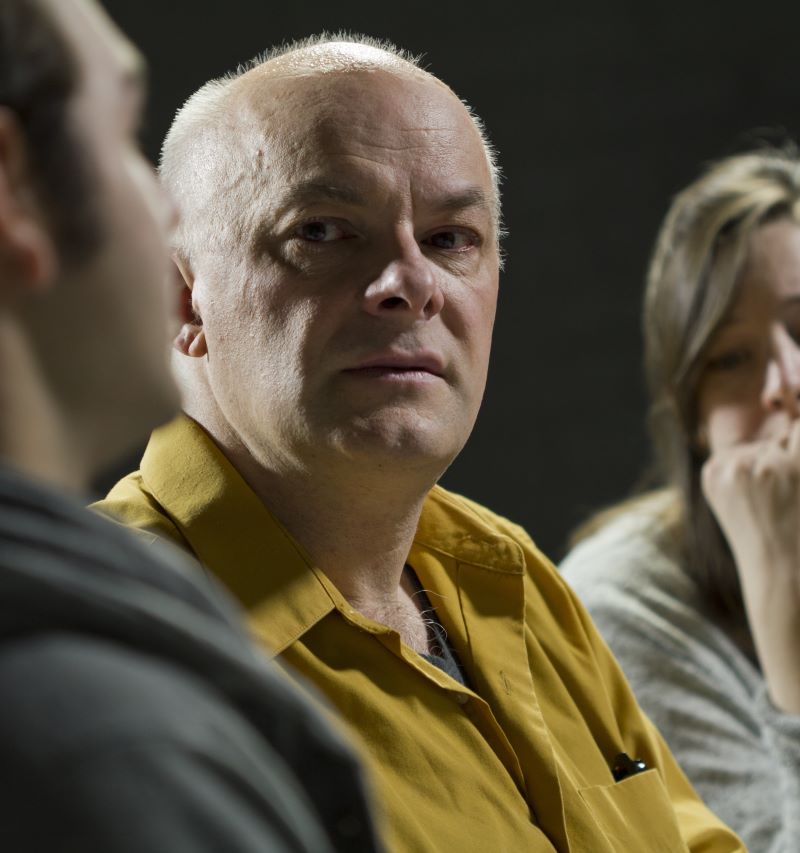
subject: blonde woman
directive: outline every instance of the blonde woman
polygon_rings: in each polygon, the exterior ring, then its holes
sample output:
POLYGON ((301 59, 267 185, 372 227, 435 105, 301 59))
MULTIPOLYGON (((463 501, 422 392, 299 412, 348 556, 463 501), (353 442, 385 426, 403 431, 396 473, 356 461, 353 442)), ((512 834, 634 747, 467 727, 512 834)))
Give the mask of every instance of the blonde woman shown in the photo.
POLYGON ((703 798, 755 853, 800 852, 800 344, 800 158, 795 150, 771 150, 733 157, 717 163, 676 197, 661 229, 649 271, 644 310, 646 369, 651 398, 650 427, 663 488, 606 510, 586 525, 562 568, 591 611, 637 693, 703 798))

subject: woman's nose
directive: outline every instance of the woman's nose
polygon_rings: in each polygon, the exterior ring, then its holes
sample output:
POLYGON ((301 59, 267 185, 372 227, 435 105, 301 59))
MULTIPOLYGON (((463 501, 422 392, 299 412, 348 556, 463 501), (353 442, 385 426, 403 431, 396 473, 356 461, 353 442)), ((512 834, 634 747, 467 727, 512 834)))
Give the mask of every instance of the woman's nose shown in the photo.
POLYGON ((767 366, 763 396, 763 403, 766 408, 772 410, 784 410, 793 417, 800 416, 800 347, 786 329, 780 327, 775 333, 770 360, 767 366))

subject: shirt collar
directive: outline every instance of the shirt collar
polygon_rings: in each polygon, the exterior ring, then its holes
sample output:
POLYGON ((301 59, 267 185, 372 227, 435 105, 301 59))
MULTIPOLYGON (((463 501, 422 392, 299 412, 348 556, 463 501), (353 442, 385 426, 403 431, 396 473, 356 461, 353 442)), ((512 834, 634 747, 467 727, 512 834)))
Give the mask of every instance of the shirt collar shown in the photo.
MULTIPOLYGON (((254 493, 205 431, 189 417, 182 416, 154 432, 142 459, 141 472, 146 487, 176 525, 198 558, 222 581, 247 610, 256 631, 277 655, 333 610, 347 607, 339 593, 254 493)), ((524 560, 520 546, 511 537, 499 534, 487 511, 436 486, 426 499, 414 543, 415 547, 498 572, 523 574, 524 560)))

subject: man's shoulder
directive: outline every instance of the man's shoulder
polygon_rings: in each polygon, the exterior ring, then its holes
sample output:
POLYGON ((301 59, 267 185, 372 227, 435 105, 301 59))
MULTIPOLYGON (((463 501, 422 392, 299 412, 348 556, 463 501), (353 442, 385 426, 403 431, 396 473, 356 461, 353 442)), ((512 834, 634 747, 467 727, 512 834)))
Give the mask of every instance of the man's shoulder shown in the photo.
MULTIPOLYGON (((324 801, 309 802, 301 789, 311 787, 294 769, 304 770, 309 758, 298 749, 296 756, 261 732, 215 684, 165 656, 156 656, 94 634, 53 633, 0 644, 0 691, 9 699, 0 720, 0 748, 5 759, 0 774, 0 791, 14 810, 0 828, 0 840, 14 845, 12 849, 46 849, 43 839, 70 838, 69 849, 98 850, 136 849, 219 850, 214 833, 222 834, 232 849, 330 850, 317 819, 327 817, 324 801), (290 830, 307 843, 283 843, 290 830), (40 814, 43 803, 50 820, 31 826, 40 814), (125 841, 118 844, 119 825, 127 826, 125 841), (33 829, 43 842, 28 847, 33 829), (195 831, 202 824, 209 836, 195 831), (145 812, 147 821, 135 822, 145 812)), ((347 767, 336 752, 334 768, 347 767)), ((364 813, 365 837, 370 827, 364 813)), ((312 758, 329 758, 319 751, 312 758)))
POLYGON ((527 544, 533 544, 532 539, 522 526, 495 512, 474 500, 446 489, 437 484, 430 492, 426 503, 441 507, 448 507, 455 517, 461 515, 465 524, 475 523, 486 528, 487 532, 493 532, 523 541, 527 544))
POLYGON ((430 494, 428 499, 431 509, 439 510, 440 526, 451 525, 445 533, 453 540, 462 535, 469 544, 476 536, 485 546, 477 551, 482 559, 470 561, 486 566, 492 563, 491 552, 497 553, 495 567, 522 575, 525 582, 525 601, 530 625, 536 633, 554 638, 569 635, 572 643, 583 642, 587 636, 587 622, 583 609, 574 592, 550 559, 538 548, 531 537, 522 526, 470 499, 437 487, 430 494))
POLYGON ((447 490, 440 486, 435 486, 429 493, 423 512, 423 524, 432 516, 437 516, 439 523, 435 529, 445 529, 454 536, 483 539, 489 546, 501 542, 506 543, 519 552, 520 557, 528 572, 542 570, 548 573, 555 571, 552 563, 538 547, 527 531, 519 524, 462 495, 447 490))
POLYGON ((22 731, 30 731, 37 738, 26 745, 31 749, 55 755, 75 750, 75 756, 91 744, 122 737, 164 736, 166 729, 178 739, 186 733, 175 712, 183 701, 184 710, 195 707, 204 686, 166 656, 158 657, 98 634, 53 631, 5 641, 0 648, 0 682, 8 699, 0 732, 4 739, 22 731), (59 708, 59 726, 53 727, 49 709, 55 700, 59 708), (145 704, 139 701, 144 694, 149 698, 145 704), (85 712, 87 708, 93 709, 89 717, 85 712))
POLYGON ((111 489, 105 497, 91 505, 91 509, 137 532, 144 541, 152 541, 158 537, 163 537, 182 546, 187 547, 182 535, 165 510, 147 487, 141 472, 137 470, 120 479, 111 489))

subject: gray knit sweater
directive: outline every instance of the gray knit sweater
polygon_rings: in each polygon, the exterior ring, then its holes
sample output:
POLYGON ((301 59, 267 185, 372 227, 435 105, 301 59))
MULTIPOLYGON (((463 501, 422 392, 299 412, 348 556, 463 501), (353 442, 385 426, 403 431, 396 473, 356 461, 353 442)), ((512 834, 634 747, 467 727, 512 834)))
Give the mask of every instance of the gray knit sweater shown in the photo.
POLYGON ((800 716, 780 714, 770 703, 762 674, 720 627, 704 615, 696 587, 681 569, 674 554, 662 539, 655 516, 645 511, 633 511, 614 520, 580 544, 566 557, 561 569, 589 609, 599 629, 618 658, 643 707, 661 731, 681 765, 707 804, 740 835, 752 853, 800 853, 800 716))

